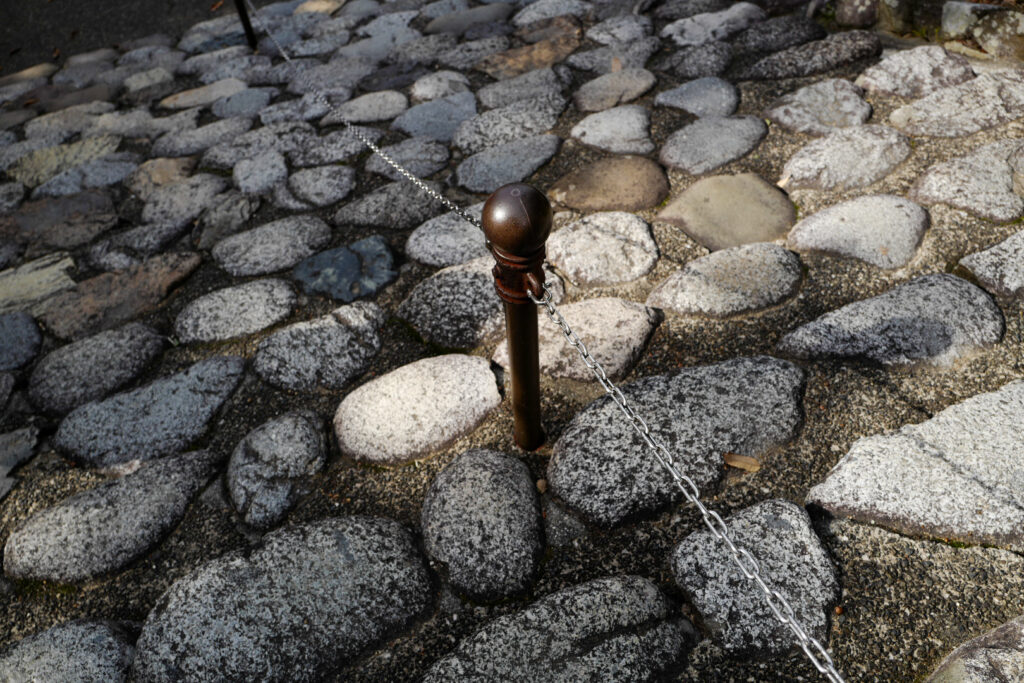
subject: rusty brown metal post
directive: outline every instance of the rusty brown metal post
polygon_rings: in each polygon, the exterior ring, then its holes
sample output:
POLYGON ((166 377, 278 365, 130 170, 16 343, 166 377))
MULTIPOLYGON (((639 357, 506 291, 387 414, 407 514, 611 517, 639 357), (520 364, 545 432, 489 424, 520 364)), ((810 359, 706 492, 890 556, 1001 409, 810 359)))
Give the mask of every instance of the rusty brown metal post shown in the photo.
POLYGON ((249 45, 254 52, 257 48, 257 39, 252 26, 250 20, 245 4, 245 0, 235 0, 236 9, 242 24, 249 45))
POLYGON ((486 201, 482 216, 483 229, 496 263, 493 270, 496 291, 504 303, 509 353, 515 442, 524 450, 534 450, 544 443, 545 437, 541 423, 537 326, 538 322, 537 306, 529 299, 528 290, 539 298, 543 295, 545 244, 551 228, 552 212, 550 204, 544 194, 529 185, 517 183, 500 187, 486 201))

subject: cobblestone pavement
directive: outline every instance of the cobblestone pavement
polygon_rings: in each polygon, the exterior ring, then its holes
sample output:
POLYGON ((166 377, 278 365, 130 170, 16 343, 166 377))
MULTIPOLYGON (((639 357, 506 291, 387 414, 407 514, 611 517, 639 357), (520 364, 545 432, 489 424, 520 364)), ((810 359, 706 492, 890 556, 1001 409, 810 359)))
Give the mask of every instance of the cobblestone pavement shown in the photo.
MULTIPOLYGON (((306 0, 259 8, 260 49, 251 51, 234 14, 0 78, 0 670, 31 680, 548 680, 809 681, 820 677, 718 545, 553 325, 541 319, 542 400, 548 444, 529 454, 512 444, 502 313, 481 231, 411 184, 360 141, 365 137, 471 215, 498 186, 524 180, 546 192, 555 207, 546 274, 559 309, 761 567, 810 635, 824 642, 846 680, 1004 681, 1024 678, 1024 312, 1024 71, 1002 41, 1017 14, 954 6, 947 17, 989 53, 846 28, 788 2, 549 0, 515 4, 450 0, 306 0)), ((841 1, 838 19, 870 26, 841 1)))

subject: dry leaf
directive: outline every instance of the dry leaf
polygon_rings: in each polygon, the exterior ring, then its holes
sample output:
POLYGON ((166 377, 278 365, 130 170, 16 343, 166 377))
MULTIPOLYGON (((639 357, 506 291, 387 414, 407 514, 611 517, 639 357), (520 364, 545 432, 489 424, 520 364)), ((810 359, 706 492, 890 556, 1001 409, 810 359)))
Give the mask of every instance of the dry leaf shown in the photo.
POLYGON ((213 12, 218 10, 222 7, 224 3, 223 0, 219 0, 212 5, 211 6, 209 11, 213 12))
POLYGON ((724 453, 723 456, 726 465, 749 472, 756 472, 760 470, 761 464, 758 460, 752 457, 733 453, 724 453))
POLYGON ((612 57, 611 62, 610 71, 613 73, 620 72, 623 67, 621 59, 618 57, 612 57))

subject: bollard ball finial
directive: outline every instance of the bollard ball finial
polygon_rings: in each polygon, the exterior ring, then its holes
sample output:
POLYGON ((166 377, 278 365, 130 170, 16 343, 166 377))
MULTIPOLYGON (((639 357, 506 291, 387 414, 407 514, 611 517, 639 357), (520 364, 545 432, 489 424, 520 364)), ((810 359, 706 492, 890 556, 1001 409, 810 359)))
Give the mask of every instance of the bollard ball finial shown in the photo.
POLYGON ((550 233, 552 218, 551 204, 543 193, 529 185, 522 183, 513 183, 501 187, 488 198, 483 209, 482 218, 483 229, 486 237, 494 247, 510 255, 521 257, 528 257, 543 247, 550 233))

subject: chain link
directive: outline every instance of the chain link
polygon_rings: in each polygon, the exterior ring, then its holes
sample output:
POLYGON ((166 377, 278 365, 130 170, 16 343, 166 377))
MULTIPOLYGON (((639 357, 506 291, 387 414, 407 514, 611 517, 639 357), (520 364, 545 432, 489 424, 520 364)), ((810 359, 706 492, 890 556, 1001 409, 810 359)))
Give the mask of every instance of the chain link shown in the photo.
MULTIPOLYGON (((394 169, 403 177, 429 196, 438 201, 461 218, 478 228, 482 229, 480 222, 465 210, 454 202, 432 188, 393 159, 339 111, 341 105, 332 106, 327 96, 315 90, 312 94, 316 101, 321 102, 328 108, 328 115, 333 114, 337 116, 349 132, 394 169)), ((285 61, 291 63, 292 58, 265 24, 250 0, 244 1, 259 28, 271 40, 278 52, 285 61)))
MULTIPOLYGON (((549 318, 558 326, 568 342, 575 348, 602 387, 620 409, 689 502, 696 506, 712 536, 726 546, 733 561, 747 579, 752 581, 759 587, 770 610, 777 620, 788 627, 797 639, 798 644, 812 664, 833 683, 844 683, 829 654, 820 642, 806 632, 798 621, 791 605, 777 590, 770 589, 761 576, 759 564, 754 556, 745 548, 736 545, 729 535, 728 528, 719 514, 706 508, 700 500, 700 491, 694 481, 682 472, 677 459, 652 435, 649 425, 627 402, 622 392, 607 375, 601 364, 592 356, 584 343, 568 324, 553 302, 549 286, 544 283, 544 299, 537 299, 533 292, 528 292, 528 297, 536 304, 544 307, 549 318)), ((337 110, 341 107, 332 105, 322 92, 314 91, 313 97, 327 106, 329 114, 336 114, 350 133, 369 148, 407 180, 474 226, 482 229, 480 222, 462 208, 436 191, 393 159, 337 110)), ((264 23, 250 0, 244 1, 259 28, 272 42, 281 56, 288 62, 294 61, 264 23)))
POLYGON ((559 328, 570 345, 574 347, 606 392, 629 420, 633 428, 652 451, 659 462, 682 492, 687 501, 696 506, 712 536, 726 546, 732 560, 747 579, 753 581, 761 591, 769 609, 777 620, 788 627, 795 637, 799 646, 816 669, 834 683, 844 683, 824 645, 812 636, 808 635, 798 620, 790 603, 776 590, 769 588, 761 575, 759 563, 747 549, 735 544, 724 521, 718 513, 707 508, 700 500, 700 491, 694 481, 681 471, 678 461, 652 434, 649 426, 627 402, 621 391, 607 376, 601 365, 589 352, 584 344, 562 316, 553 302, 550 288, 544 283, 544 298, 538 299, 532 291, 527 294, 536 305, 543 306, 548 316, 559 328))

